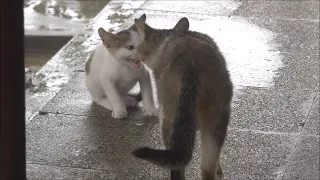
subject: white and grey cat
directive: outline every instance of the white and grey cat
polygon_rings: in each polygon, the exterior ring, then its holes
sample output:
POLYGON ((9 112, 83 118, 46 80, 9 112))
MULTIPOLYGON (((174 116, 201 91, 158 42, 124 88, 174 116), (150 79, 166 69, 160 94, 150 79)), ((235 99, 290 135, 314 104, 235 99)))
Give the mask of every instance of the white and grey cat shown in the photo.
MULTIPOLYGON (((126 106, 135 106, 138 101, 142 99, 145 111, 149 115, 157 115, 157 110, 154 105, 152 89, 150 75, 147 69, 141 64, 140 60, 131 58, 135 48, 131 38, 130 31, 135 31, 136 29, 135 24, 128 29, 121 31, 116 34, 114 34, 107 32, 102 28, 98 28, 98 33, 102 41, 96 48, 86 65, 85 69, 86 71, 86 75, 85 82, 94 102, 112 111, 112 117, 118 119, 127 117, 127 113, 126 106), (139 94, 135 97, 127 93, 129 92, 138 81, 141 89, 139 94)), ((147 16, 144 14, 138 19, 145 21, 147 16)))

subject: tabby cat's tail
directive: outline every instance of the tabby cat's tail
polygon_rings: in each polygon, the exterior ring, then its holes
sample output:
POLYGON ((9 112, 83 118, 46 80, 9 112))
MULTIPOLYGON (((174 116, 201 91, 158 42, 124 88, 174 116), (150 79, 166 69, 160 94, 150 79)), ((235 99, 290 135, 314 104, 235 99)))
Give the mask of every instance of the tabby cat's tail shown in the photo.
POLYGON ((171 141, 169 143, 171 148, 167 150, 157 150, 146 147, 141 147, 136 149, 132 152, 135 157, 143 159, 162 167, 170 169, 179 169, 184 167, 191 161, 194 146, 196 131, 194 115, 197 81, 196 76, 192 73, 185 73, 182 80, 183 85, 180 91, 178 107, 177 108, 176 115, 173 126, 172 131, 171 141))

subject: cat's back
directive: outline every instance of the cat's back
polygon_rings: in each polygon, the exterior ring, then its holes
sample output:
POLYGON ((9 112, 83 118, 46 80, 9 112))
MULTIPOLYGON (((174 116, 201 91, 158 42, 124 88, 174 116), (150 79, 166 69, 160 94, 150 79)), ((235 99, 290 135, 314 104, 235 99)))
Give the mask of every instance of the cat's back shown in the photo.
POLYGON ((220 51, 218 47, 211 37, 201 33, 192 31, 187 31, 189 32, 177 34, 170 39, 167 43, 164 52, 160 58, 165 59, 166 63, 170 65, 170 67, 177 69, 186 69, 187 67, 200 70, 204 72, 209 69, 214 69, 217 71, 226 71, 226 67, 225 60, 220 51))
POLYGON ((205 100, 206 98, 213 99, 217 101, 224 100, 228 101, 232 95, 232 84, 225 60, 214 40, 208 36, 202 33, 189 31, 189 32, 178 35, 174 37, 167 43, 166 48, 167 53, 162 53, 164 57, 166 65, 163 72, 163 78, 173 76, 177 76, 181 80, 182 76, 187 73, 192 73, 193 76, 197 76, 199 82, 198 87, 203 93, 200 99, 205 100), (219 96, 214 95, 219 93, 219 96))

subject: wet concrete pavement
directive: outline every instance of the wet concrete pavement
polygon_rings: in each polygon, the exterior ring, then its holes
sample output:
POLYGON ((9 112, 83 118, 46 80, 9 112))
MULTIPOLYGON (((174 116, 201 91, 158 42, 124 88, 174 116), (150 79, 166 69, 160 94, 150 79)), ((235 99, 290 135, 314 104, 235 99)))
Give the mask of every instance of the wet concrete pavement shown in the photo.
MULTIPOLYGON (((229 180, 248 179, 263 179, 288 180, 292 179, 315 180, 320 178, 319 163, 319 140, 320 136, 319 93, 319 1, 218 1, 186 2, 179 1, 175 2, 163 1, 112 2, 85 28, 58 53, 52 59, 38 74, 35 78, 39 83, 34 87, 42 90, 27 97, 27 170, 29 179, 115 179, 119 180, 148 179, 167 179, 166 171, 132 157, 129 152, 137 146, 144 145, 162 148, 161 139, 159 135, 157 118, 152 118, 145 115, 141 106, 130 110, 127 120, 118 120, 111 118, 110 112, 92 103, 84 84, 84 64, 98 40, 96 30, 99 26, 115 31, 130 26, 135 18, 146 12, 148 22, 152 27, 171 28, 182 16, 189 19, 191 29, 206 33, 214 38, 225 55, 235 88, 235 94, 232 107, 232 116, 227 138, 223 151, 222 162, 225 178, 229 180)), ((193 160, 187 170, 187 179, 200 179, 199 162, 199 143, 197 142, 193 160)))

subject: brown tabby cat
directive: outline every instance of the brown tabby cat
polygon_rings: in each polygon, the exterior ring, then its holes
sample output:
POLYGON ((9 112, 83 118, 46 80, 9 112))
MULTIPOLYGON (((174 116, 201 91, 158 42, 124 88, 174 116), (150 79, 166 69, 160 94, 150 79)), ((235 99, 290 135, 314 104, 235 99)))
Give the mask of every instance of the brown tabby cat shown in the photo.
POLYGON ((154 73, 157 87, 160 110, 159 118, 161 123, 161 133, 165 144, 166 150, 157 150, 145 147, 135 149, 132 153, 137 157, 151 162, 159 166, 170 169, 171 179, 185 179, 185 168, 192 158, 195 140, 196 131, 200 129, 201 135, 201 171, 203 180, 214 180, 218 179, 218 174, 222 176, 222 171, 220 161, 220 152, 225 140, 228 125, 230 116, 230 106, 233 93, 233 86, 227 69, 225 60, 214 41, 207 35, 197 32, 189 31, 189 23, 187 18, 182 18, 173 29, 168 30, 162 29, 154 29, 139 19, 135 19, 135 23, 137 27, 136 39, 138 40, 137 50, 134 56, 139 59, 149 67, 154 73))

